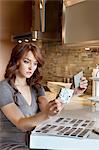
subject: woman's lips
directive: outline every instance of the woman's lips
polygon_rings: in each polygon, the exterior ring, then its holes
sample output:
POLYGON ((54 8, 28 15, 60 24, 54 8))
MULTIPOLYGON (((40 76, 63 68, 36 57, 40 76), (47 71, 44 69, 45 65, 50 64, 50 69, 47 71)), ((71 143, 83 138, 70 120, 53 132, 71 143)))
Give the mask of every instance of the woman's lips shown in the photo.
POLYGON ((25 72, 28 74, 32 74, 32 72, 25 72))

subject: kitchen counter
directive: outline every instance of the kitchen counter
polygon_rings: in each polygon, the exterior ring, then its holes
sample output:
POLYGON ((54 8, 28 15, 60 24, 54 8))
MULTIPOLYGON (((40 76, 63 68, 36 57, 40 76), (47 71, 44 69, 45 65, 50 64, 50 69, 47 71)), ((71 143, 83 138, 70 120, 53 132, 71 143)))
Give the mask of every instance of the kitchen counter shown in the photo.
POLYGON ((73 83, 69 83, 59 82, 53 82, 49 81, 48 80, 47 85, 51 92, 58 93, 61 87, 63 87, 70 88, 72 84, 73 83))
MULTIPOLYGON (((31 133, 30 140, 30 148, 34 148, 58 150, 91 150, 96 149, 94 150, 99 150, 99 135, 97 135, 93 133, 87 138, 83 139, 71 138, 67 137, 53 136, 36 136, 31 133)), ((69 104, 65 104, 63 109, 59 115, 61 117, 69 117, 83 119, 87 119, 96 121, 95 127, 99 127, 99 111, 96 111, 95 108, 94 103, 91 103, 91 101, 89 106, 89 103, 83 104, 83 101, 87 101, 87 98, 90 96, 84 95, 81 97, 74 96, 69 104)))
POLYGON ((57 85, 65 87, 70 88, 70 85, 71 87, 72 83, 58 82, 52 82, 48 81, 47 84, 49 85, 50 84, 57 85))

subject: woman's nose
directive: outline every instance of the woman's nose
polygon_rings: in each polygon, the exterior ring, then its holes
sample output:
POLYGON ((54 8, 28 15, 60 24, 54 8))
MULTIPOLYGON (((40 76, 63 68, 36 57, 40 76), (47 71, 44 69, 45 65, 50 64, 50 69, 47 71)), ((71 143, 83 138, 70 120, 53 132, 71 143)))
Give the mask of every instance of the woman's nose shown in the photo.
POLYGON ((30 71, 31 70, 32 70, 33 65, 31 63, 29 66, 30 71))
POLYGON ((31 66, 30 68, 29 66, 29 70, 32 70, 31 66))

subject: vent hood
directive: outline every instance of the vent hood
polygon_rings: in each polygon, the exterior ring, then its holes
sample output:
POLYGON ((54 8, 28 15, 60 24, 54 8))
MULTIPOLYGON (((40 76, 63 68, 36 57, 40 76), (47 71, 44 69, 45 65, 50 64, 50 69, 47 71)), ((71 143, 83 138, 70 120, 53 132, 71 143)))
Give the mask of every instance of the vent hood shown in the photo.
POLYGON ((67 5, 63 6, 63 16, 65 21, 64 21, 62 34, 63 36, 63 43, 64 43, 68 46, 72 47, 77 46, 83 47, 88 46, 94 46, 99 47, 99 0, 85 0, 87 1, 83 1, 74 5, 68 6, 69 7, 65 6, 67 5))
POLYGON ((13 39, 17 40, 18 38, 18 40, 28 38, 28 39, 35 38, 35 34, 36 35, 36 39, 38 40, 49 41, 62 41, 62 14, 63 0, 32 0, 32 13, 31 11, 32 15, 32 26, 29 32, 27 33, 20 34, 19 32, 19 35, 13 37, 13 39))

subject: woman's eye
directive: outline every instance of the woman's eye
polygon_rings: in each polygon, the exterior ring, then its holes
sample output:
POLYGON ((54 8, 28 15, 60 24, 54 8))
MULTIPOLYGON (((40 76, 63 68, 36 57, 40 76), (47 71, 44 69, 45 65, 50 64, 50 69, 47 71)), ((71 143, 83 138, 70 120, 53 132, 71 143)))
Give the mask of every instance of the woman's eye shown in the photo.
POLYGON ((24 60, 24 64, 25 62, 26 64, 30 62, 26 60, 24 60))
POLYGON ((34 61, 33 65, 37 65, 39 63, 35 62, 34 61))

